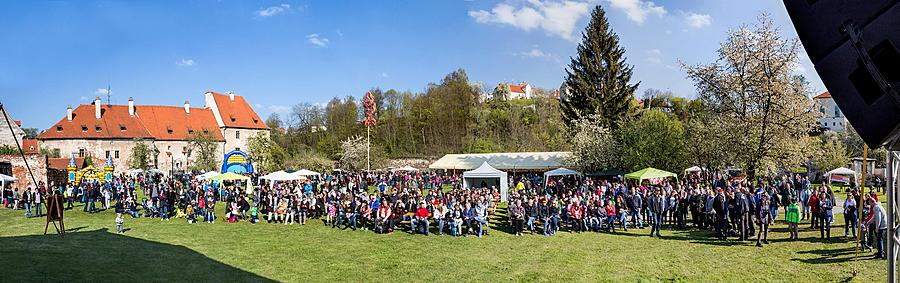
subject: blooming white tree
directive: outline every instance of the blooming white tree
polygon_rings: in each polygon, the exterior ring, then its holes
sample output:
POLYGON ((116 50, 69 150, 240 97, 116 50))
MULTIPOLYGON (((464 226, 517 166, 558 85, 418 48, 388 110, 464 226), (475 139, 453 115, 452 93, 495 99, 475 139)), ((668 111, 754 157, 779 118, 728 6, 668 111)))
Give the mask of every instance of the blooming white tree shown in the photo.
POLYGON ((794 73, 798 58, 799 41, 782 39, 768 15, 762 15, 757 25, 736 30, 730 32, 727 40, 720 45, 717 62, 705 65, 685 66, 689 78, 693 80, 703 103, 709 114, 721 124, 721 128, 715 129, 721 133, 720 147, 732 149, 736 159, 752 179, 758 172, 768 172, 779 167, 797 166, 804 161, 811 141, 809 134, 816 126, 817 111, 810 97, 811 91, 805 78, 794 73))
POLYGON ((612 134, 609 129, 601 126, 601 120, 604 118, 597 114, 593 114, 577 120, 573 123, 574 134, 572 138, 572 150, 573 156, 570 161, 573 165, 577 166, 586 172, 591 172, 606 169, 619 168, 621 165, 621 159, 616 139, 612 134))

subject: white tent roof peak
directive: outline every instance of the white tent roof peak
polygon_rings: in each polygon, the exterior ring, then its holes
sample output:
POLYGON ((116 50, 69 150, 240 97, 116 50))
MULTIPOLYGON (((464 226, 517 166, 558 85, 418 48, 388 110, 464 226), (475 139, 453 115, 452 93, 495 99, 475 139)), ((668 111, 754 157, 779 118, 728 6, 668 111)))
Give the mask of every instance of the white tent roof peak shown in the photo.
POLYGON ((493 177, 503 172, 493 167, 487 162, 483 162, 479 167, 473 170, 464 172, 465 177, 466 176, 470 176, 475 177, 483 175, 487 175, 493 177))
POLYGON ((838 175, 848 175, 855 176, 856 172, 848 168, 844 167, 839 167, 824 174, 825 176, 838 175))

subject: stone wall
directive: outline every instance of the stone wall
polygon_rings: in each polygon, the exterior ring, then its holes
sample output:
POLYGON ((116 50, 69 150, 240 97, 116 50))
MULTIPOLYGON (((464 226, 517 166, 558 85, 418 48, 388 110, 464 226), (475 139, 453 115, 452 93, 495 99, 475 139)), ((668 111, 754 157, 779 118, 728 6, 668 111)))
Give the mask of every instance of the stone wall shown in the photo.
MULTIPOLYGON (((19 180, 13 186, 19 190, 25 189, 30 186, 35 187, 36 185, 29 174, 28 169, 25 165, 25 160, 23 160, 22 155, 0 155, 0 165, 4 165, 3 168, 7 164, 11 165, 12 176, 19 180)), ((47 181, 47 161, 45 157, 37 154, 26 154, 25 156, 37 182, 46 183, 47 181)))
POLYGON ((0 146, 7 146, 16 147, 16 140, 18 140, 19 145, 22 146, 22 139, 25 135, 25 133, 15 122, 8 114, 7 109, 4 108, 3 115, 0 115, 0 146), (11 125, 13 129, 13 132, 10 132, 9 126, 11 125), (7 123, 9 120, 9 125, 7 123))
MULTIPOLYGON (((113 162, 116 172, 122 172, 131 169, 128 164, 133 148, 136 144, 135 140, 119 139, 74 139, 72 140, 46 140, 42 142, 42 148, 49 149, 59 149, 62 157, 68 158, 73 154, 77 157, 81 157, 80 152, 83 148, 85 156, 89 155, 97 159, 107 159, 107 151, 113 162)), ((190 144, 186 141, 164 141, 144 140, 151 151, 155 148, 160 152, 150 158, 150 167, 160 169, 165 175, 172 171, 173 167, 177 170, 187 170, 194 160, 195 156, 187 157, 185 150, 190 144), (167 152, 173 153, 171 157, 167 152)), ((217 143, 217 148, 215 156, 217 167, 220 167, 224 153, 222 149, 222 143, 217 143)))

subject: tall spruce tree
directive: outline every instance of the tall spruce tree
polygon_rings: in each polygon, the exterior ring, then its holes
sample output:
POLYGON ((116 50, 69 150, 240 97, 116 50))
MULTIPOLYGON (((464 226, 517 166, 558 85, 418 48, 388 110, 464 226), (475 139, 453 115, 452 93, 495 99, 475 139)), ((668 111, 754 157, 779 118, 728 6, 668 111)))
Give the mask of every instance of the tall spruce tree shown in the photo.
POLYGON ((617 129, 621 121, 634 110, 633 95, 640 82, 631 85, 632 67, 626 64, 625 49, 619 46, 619 38, 610 28, 604 11, 599 4, 592 12, 592 18, 582 35, 582 41, 577 48, 577 56, 572 59, 566 71, 566 81, 565 86, 569 88, 567 98, 562 101, 562 112, 566 123, 571 126, 579 118, 595 114, 599 115, 600 126, 617 129))

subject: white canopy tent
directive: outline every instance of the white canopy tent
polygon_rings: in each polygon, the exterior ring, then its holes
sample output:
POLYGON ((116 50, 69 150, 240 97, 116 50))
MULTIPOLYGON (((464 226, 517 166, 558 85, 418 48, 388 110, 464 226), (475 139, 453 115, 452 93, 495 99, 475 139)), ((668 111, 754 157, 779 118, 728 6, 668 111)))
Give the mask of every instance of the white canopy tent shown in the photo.
POLYGON ((415 168, 408 165, 407 165, 400 168, 396 168, 391 170, 391 172, 417 172, 421 170, 415 168))
POLYGON ((481 166, 473 170, 464 172, 463 175, 463 184, 465 188, 470 188, 474 186, 480 186, 481 183, 484 183, 488 186, 494 186, 499 188, 501 193, 501 201, 504 202, 508 201, 508 174, 493 167, 485 161, 481 166))
POLYGON ((560 168, 545 172, 544 175, 544 186, 546 187, 549 181, 550 176, 551 177, 558 176, 569 176, 573 175, 578 176, 582 175, 582 173, 569 169, 561 167, 560 168))
POLYGON ((834 169, 825 173, 824 176, 831 184, 832 177, 835 175, 852 177, 855 181, 857 178, 857 173, 854 171, 848 168, 844 167, 841 167, 834 169))
POLYGON ((704 168, 698 166, 694 166, 689 168, 688 168, 684 170, 685 173, 689 173, 700 172, 704 170, 704 168))
POLYGON ((195 178, 200 180, 204 180, 220 175, 220 173, 214 171, 210 171, 205 173, 204 173, 195 177, 195 178))
POLYGON ((283 171, 279 171, 271 173, 261 177, 259 178, 262 179, 272 181, 290 181, 303 180, 307 179, 304 176, 288 173, 282 170, 283 171))
POLYGON ((15 182, 18 180, 14 177, 3 174, 0 174, 0 186, 1 184, 0 188, 5 187, 6 184, 9 183, 15 182))
POLYGON ((572 152, 517 152, 513 153, 464 154, 448 154, 433 163, 428 167, 432 169, 459 170, 472 170, 478 167, 485 162, 489 162, 495 169, 504 170, 543 171, 561 167, 565 165, 572 155, 572 152))
POLYGON ((144 170, 140 169, 130 169, 132 170, 127 170, 126 173, 130 175, 137 175, 144 172, 144 170))
POLYGON ((291 174, 299 176, 307 176, 305 177, 314 176, 319 176, 322 174, 311 170, 306 169, 302 169, 291 173, 291 174))

